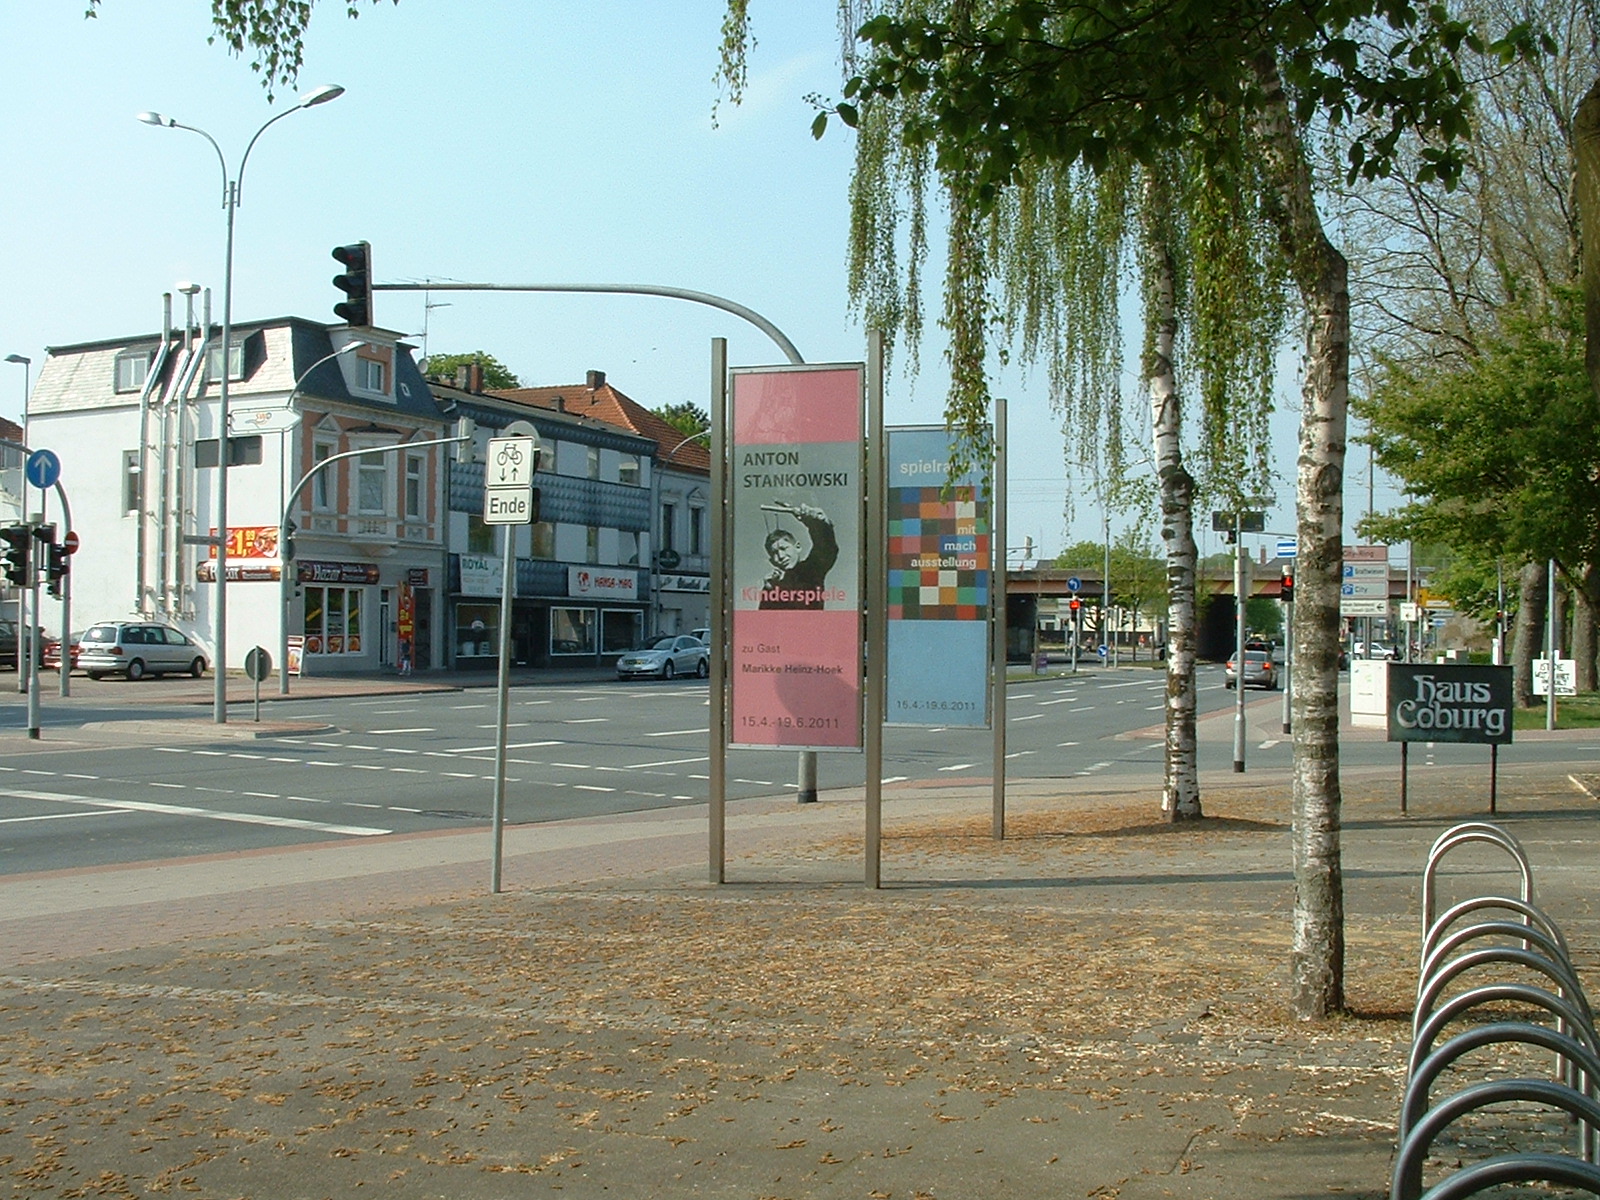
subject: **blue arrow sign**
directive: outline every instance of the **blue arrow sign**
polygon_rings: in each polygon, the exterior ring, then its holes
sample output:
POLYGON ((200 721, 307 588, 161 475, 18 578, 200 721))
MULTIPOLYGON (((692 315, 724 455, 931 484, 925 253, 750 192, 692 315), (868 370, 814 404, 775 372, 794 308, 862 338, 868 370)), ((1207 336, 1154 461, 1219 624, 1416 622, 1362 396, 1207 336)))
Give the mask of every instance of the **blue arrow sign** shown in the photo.
POLYGON ((1079 591, 1082 587, 1081 580, 1077 577, 1070 577, 1067 581, 1067 587, 1069 591, 1075 593, 1079 591))
POLYGON ((60 459, 51 451, 42 449, 33 452, 28 459, 25 470, 25 475, 29 484, 38 489, 43 490, 54 486, 60 478, 60 459))

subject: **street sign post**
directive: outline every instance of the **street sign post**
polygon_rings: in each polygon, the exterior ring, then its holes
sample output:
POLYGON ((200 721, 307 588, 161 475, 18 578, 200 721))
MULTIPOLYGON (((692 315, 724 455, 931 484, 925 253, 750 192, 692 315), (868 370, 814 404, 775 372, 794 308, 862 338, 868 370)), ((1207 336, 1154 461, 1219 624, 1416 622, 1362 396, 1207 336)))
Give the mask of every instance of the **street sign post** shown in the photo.
POLYGON ((42 491, 54 487, 60 477, 61 465, 58 457, 51 450, 41 449, 33 452, 28 458, 25 470, 25 474, 29 484, 42 491))
POLYGON ((530 524, 533 519, 533 480, 539 453, 538 436, 518 436, 489 439, 485 469, 485 504, 483 518, 485 524, 530 524))

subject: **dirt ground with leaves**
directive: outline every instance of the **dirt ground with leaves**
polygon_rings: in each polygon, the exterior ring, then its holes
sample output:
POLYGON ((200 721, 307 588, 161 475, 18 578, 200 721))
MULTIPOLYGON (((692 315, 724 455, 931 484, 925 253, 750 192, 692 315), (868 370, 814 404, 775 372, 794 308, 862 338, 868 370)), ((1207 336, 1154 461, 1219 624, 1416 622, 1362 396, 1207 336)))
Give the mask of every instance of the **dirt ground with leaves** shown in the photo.
MULTIPOLYGON (((1175 827, 1158 822, 1149 794, 1038 797, 1012 810, 1004 842, 990 838, 988 812, 888 818, 881 891, 862 889, 856 836, 739 857, 720 887, 686 866, 578 887, 522 891, 28 965, 0 976, 0 1193, 20 1197, 401 1197, 648 1196, 945 1200, 982 1196, 1269 1198, 1386 1196, 1416 970, 1419 880, 1429 843, 1450 823, 1483 817, 1483 790, 1471 776, 1440 771, 1413 788, 1410 816, 1399 816, 1392 782, 1345 785, 1348 1015, 1321 1024, 1296 1023, 1285 1005, 1292 894, 1288 795, 1278 788, 1211 789, 1203 822, 1175 827)), ((1572 940, 1580 974, 1592 979, 1600 930, 1592 898, 1594 801, 1560 771, 1502 779, 1500 819, 1530 848, 1544 903, 1572 940)), ((1505 885, 1487 858, 1467 869, 1472 892, 1505 885)))

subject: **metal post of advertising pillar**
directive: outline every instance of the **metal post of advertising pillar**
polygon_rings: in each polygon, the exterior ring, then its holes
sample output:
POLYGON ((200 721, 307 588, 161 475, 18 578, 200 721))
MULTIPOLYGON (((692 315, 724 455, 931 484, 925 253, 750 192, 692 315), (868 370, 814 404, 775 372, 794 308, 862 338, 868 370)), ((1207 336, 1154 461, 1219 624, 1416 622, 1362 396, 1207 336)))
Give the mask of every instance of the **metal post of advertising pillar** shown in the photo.
POLYGON ((712 654, 709 686, 710 708, 710 739, 708 772, 710 881, 719 884, 725 882, 726 766, 728 740, 727 707, 727 653, 729 640, 731 589, 729 574, 729 523, 727 505, 728 384, 727 339, 711 339, 711 591, 709 621, 712 654))
POLYGON ((866 625, 867 669, 864 684, 863 748, 866 762, 865 887, 881 887, 883 736, 887 674, 887 519, 885 489, 888 475, 883 412, 883 333, 875 328, 868 333, 866 369, 866 401, 869 436, 867 448, 866 625))
POLYGON ((1246 624, 1245 567, 1245 550, 1242 542, 1241 519, 1235 511, 1235 585, 1236 607, 1235 640, 1235 709, 1233 747, 1233 771, 1240 772, 1245 771, 1245 652, 1244 648, 1246 624))
POLYGON ((1003 841, 1005 835, 1006 693, 1008 665, 1007 646, 1007 626, 1008 604, 1005 561, 1006 529, 1007 452, 1006 447, 1006 400, 997 398, 995 402, 995 443, 994 488, 991 498, 992 545, 996 548, 992 557, 993 631, 993 655, 991 719, 993 731, 992 802, 992 838, 1003 841))

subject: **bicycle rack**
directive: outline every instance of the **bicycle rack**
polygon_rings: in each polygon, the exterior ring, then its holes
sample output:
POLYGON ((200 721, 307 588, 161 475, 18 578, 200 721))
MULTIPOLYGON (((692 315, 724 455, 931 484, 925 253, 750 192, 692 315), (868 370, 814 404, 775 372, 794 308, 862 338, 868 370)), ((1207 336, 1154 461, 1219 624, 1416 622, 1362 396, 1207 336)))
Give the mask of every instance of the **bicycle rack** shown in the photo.
POLYGON ((1445 831, 1432 846, 1422 878, 1422 935, 1412 1043, 1397 1130, 1399 1146, 1391 1181, 1390 1200, 1462 1200, 1508 1183, 1555 1182, 1600 1196, 1600 1103, 1595 1094, 1600 1075, 1600 1036, 1562 931, 1533 901, 1533 872, 1527 855, 1512 834, 1488 822, 1469 822, 1445 831), (1513 1101, 1567 1114, 1578 1125, 1575 1154, 1533 1152, 1498 1155, 1456 1170, 1423 1193, 1423 1167, 1435 1140, 1454 1122, 1487 1107, 1513 1101), (1456 904, 1436 918, 1439 864, 1451 850, 1474 842, 1499 847, 1514 860, 1521 882, 1519 897, 1481 895, 1456 904), (1477 1082, 1432 1103, 1430 1091, 1442 1074, 1479 1048, 1520 1043, 1555 1052, 1556 1079, 1506 1078, 1477 1082), (1508 1001, 1545 1011, 1554 1021, 1554 1028, 1533 1019, 1501 1020, 1473 1026, 1435 1046, 1447 1026, 1480 1006, 1508 1001), (1540 975, 1549 987, 1518 981, 1496 981, 1444 998, 1445 990, 1471 971, 1505 966, 1540 975), (1464 923, 1464 919, 1487 910, 1491 919, 1464 923))

